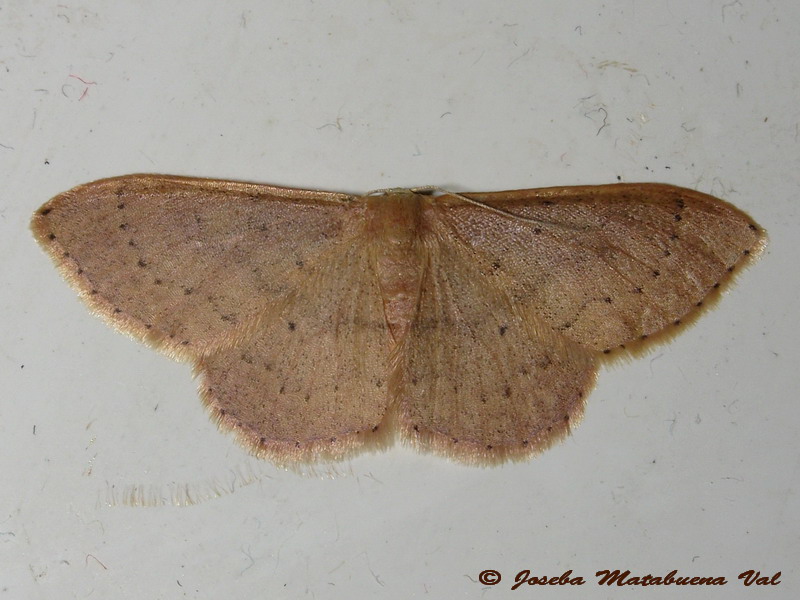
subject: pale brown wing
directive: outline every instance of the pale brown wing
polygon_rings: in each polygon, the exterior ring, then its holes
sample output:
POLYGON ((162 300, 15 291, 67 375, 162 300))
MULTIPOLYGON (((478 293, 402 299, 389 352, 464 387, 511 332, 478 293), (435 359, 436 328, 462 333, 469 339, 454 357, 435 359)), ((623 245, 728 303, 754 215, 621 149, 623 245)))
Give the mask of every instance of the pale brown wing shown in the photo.
POLYGON ((205 401, 224 428, 233 430, 245 444, 261 456, 279 462, 341 457, 368 442, 378 443, 388 440, 379 429, 388 403, 387 365, 390 342, 371 247, 366 239, 358 237, 328 260, 309 269, 309 277, 276 308, 263 316, 263 320, 250 338, 231 349, 223 349, 203 358, 197 367, 202 376, 201 391, 205 401))
POLYGON ((346 195, 231 182, 157 175, 132 175, 88 183, 53 198, 35 213, 31 224, 36 237, 90 306, 119 329, 174 355, 193 358, 236 341, 265 309, 295 288, 307 269, 352 235, 364 209, 363 203, 349 202, 346 195))
POLYGON ((394 382, 399 400, 399 420, 404 436, 422 446, 467 462, 489 463, 510 458, 522 458, 545 448, 564 435, 582 414, 585 398, 593 384, 596 371, 594 353, 569 342, 529 313, 515 310, 506 291, 481 272, 467 248, 460 245, 428 209, 426 228, 427 265, 419 296, 418 313, 398 352, 394 382))
POLYGON ((658 184, 618 184, 614 185, 550 188, 466 195, 519 219, 452 197, 442 197, 433 207, 470 254, 483 275, 498 287, 509 292, 517 309, 541 320, 563 335, 589 348, 607 353, 633 343, 635 348, 658 333, 670 333, 679 325, 694 317, 736 270, 759 253, 765 243, 765 233, 749 216, 722 200, 688 189, 658 184))

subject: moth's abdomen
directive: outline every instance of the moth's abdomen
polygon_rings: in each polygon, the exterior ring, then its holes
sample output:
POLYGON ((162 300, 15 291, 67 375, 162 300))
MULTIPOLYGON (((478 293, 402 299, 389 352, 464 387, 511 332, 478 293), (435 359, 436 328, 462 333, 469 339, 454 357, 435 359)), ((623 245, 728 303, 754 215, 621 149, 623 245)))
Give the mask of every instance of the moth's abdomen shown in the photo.
POLYGON ((398 191, 368 198, 367 232, 374 249, 374 254, 386 319, 396 344, 404 337, 416 312, 425 260, 425 251, 419 237, 420 218, 424 197, 412 192, 398 191))

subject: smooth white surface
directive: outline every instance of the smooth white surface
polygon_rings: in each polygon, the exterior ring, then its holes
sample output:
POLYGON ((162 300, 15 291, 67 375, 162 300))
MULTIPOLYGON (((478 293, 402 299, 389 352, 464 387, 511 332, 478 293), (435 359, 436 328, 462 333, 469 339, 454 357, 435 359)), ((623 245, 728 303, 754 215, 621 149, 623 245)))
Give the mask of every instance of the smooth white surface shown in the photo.
POLYGON ((800 591, 798 340, 797 203, 800 163, 798 48, 800 5, 793 2, 708 1, 414 2, 200 2, 1 3, 0 10, 0 340, 0 598, 608 598, 620 596, 650 598, 791 598, 800 591), (31 213, 49 197, 84 181, 133 172, 164 172, 355 192, 379 188, 433 184, 464 191, 626 181, 659 181, 692 187, 729 199, 768 229, 772 241, 765 255, 700 323, 644 358, 602 371, 583 423, 567 441, 529 462, 488 469, 469 468, 397 447, 306 476, 253 460, 207 420, 187 368, 115 333, 88 312, 38 248, 26 227, 31 213), (593 573, 606 568, 661 575, 726 576, 725 588, 600 588, 593 573), (580 588, 509 588, 522 568, 551 577, 570 569, 588 582, 580 588), (781 585, 763 590, 743 587, 735 578, 746 568, 781 574, 781 585), (504 580, 492 588, 476 582, 482 569, 498 569, 504 580), (137 492, 157 508, 130 507, 125 500, 137 492), (211 496, 223 495, 185 508, 170 502, 211 496))

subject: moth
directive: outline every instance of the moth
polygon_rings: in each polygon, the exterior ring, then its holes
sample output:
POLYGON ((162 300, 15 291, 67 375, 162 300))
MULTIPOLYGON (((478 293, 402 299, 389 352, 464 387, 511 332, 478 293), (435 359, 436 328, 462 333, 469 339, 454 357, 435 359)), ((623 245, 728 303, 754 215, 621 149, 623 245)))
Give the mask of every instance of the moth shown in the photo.
POLYGON ((579 420, 599 366, 611 358, 638 352, 673 334, 699 314, 739 269, 757 256, 766 243, 765 232, 748 215, 722 200, 689 189, 650 183, 548 188, 482 193, 435 193, 428 189, 394 189, 362 196, 209 179, 143 174, 99 180, 60 194, 35 211, 32 221, 33 234, 90 308, 119 330, 179 360, 190 361, 199 377, 200 395, 216 422, 258 456, 280 463, 340 458, 366 447, 384 447, 398 437, 420 448, 476 465, 529 457, 564 437, 579 420))

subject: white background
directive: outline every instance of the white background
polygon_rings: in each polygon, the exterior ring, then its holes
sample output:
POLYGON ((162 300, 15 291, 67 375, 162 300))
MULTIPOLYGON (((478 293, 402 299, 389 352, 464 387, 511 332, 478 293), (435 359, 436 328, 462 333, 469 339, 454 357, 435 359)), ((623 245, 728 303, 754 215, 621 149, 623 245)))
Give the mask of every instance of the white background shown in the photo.
POLYGON ((0 599, 5 598, 678 598, 791 598, 800 591, 798 346, 797 201, 800 178, 800 4, 789 0, 558 1, 246 1, 26 2, 0 1, 0 599), (438 185, 462 192, 622 181, 662 181, 717 194, 750 213, 771 234, 769 249, 712 311, 672 342, 637 360, 602 370, 583 422, 570 439, 528 462, 487 469, 466 467, 399 446, 314 472, 285 471, 251 458, 207 419, 188 368, 112 331, 87 311, 35 243, 26 225, 35 208, 57 193, 92 179, 134 172, 163 172, 353 192, 396 186, 438 185), (600 588, 593 573, 606 568, 630 569, 633 574, 726 576, 725 589, 600 588), (551 577, 570 569, 588 582, 580 588, 509 588, 522 568, 551 577), (743 588, 736 576, 747 569, 782 573, 779 587, 743 588), (478 573, 491 567, 505 578, 494 588, 478 584, 478 573))

